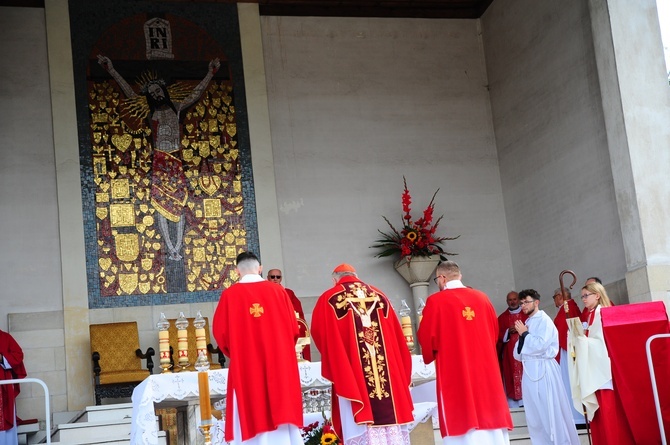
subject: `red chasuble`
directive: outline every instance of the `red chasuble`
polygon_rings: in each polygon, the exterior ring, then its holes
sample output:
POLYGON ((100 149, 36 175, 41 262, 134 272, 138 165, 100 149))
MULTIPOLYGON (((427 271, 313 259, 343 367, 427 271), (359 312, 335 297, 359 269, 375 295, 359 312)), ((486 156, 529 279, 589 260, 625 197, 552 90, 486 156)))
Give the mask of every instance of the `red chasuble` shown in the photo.
POLYGON ((413 422, 413 405, 409 389, 411 382, 411 358, 398 319, 387 298, 381 291, 360 281, 354 276, 345 276, 332 288, 321 295, 313 311, 311 331, 314 342, 322 356, 322 376, 333 383, 333 425, 338 435, 342 438, 342 432, 337 395, 351 401, 355 423, 383 426, 413 422), (370 315, 370 326, 366 327, 364 321, 365 313, 370 315))
POLYGON ((281 424, 291 424, 301 427, 303 421, 301 388, 295 350, 295 344, 298 334, 298 327, 290 299, 282 286, 268 281, 238 283, 223 291, 213 319, 213 334, 220 348, 230 359, 228 379, 225 435, 227 441, 233 440, 233 391, 236 396, 243 441, 250 439, 258 434, 275 430, 281 424))
MULTIPOLYGON (((291 289, 285 288, 285 289, 289 296, 295 312, 298 312, 300 318, 306 321, 300 300, 291 289)), ((311 353, 310 346, 306 345, 302 351, 303 358, 308 361, 311 361, 311 353)), ((299 336, 304 337, 307 330, 306 326, 299 322, 299 336)))
MULTIPOLYGON (((23 362, 24 355, 21 348, 12 336, 8 333, 0 330, 0 353, 7 360, 12 369, 5 369, 0 365, 0 379, 4 380, 25 378, 27 375, 23 362)), ((4 431, 10 429, 14 426, 15 416, 15 399, 20 391, 20 387, 18 383, 13 385, 4 385, 0 386, 0 391, 1 399, 0 403, 2 411, 0 413, 0 431, 4 431)))
POLYGON ((499 373, 496 346, 498 334, 498 322, 494 307, 483 292, 468 288, 455 288, 435 293, 428 298, 417 335, 422 351, 425 363, 436 362, 438 410, 442 437, 463 435, 472 429, 489 430, 506 428, 512 431, 513 425, 499 373))
POLYGON ((578 306, 574 300, 570 299, 564 301, 564 304, 559 307, 556 317, 554 319, 554 323, 558 331, 559 351, 555 359, 560 363, 560 349, 567 351, 567 339, 568 333, 567 318, 578 318, 581 316, 581 312, 578 306), (568 312, 566 315, 565 307, 566 301, 568 306, 568 312))
POLYGON ((514 323, 518 320, 525 322, 528 316, 521 311, 515 314, 511 313, 507 308, 498 318, 498 324, 499 328, 498 341, 501 345, 501 352, 502 376, 507 397, 513 400, 517 401, 522 399, 522 392, 521 383, 523 372, 523 367, 522 363, 513 357, 513 350, 519 337, 518 333, 509 333, 507 342, 503 344, 503 339, 508 329, 514 326, 514 323))

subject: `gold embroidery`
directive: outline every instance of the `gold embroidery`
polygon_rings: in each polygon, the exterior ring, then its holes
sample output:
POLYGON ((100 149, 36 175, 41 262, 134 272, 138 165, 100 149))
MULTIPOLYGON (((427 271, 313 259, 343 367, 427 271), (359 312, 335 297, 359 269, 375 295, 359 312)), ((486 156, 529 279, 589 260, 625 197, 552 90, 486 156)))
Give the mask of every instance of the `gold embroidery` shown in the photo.
POLYGON ((261 316, 264 312, 264 308, 257 303, 256 304, 255 302, 249 310, 251 315, 252 314, 256 318, 261 316))
POLYGON ((475 312, 469 307, 466 307, 462 312, 462 316, 468 321, 472 321, 475 316, 475 312))
POLYGON ((370 390, 369 397, 381 400, 390 396, 386 389, 388 384, 386 364, 382 346, 379 340, 379 321, 371 320, 380 302, 379 295, 358 283, 353 283, 349 289, 338 296, 336 306, 341 309, 350 304, 352 312, 360 319, 362 330, 358 332, 358 340, 362 358, 364 375, 370 390))

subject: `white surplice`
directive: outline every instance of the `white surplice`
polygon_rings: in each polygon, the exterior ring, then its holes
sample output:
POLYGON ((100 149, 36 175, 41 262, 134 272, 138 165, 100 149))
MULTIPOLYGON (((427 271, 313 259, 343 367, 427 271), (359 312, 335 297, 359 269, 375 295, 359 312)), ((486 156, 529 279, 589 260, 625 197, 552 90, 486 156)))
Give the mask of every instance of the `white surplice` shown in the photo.
POLYGON ((537 311, 534 315, 528 318, 525 323, 528 328, 528 333, 524 338, 521 353, 517 352, 520 338, 514 348, 514 357, 523 363, 522 391, 524 396, 525 413, 529 432, 533 445, 579 445, 580 443, 572 417, 571 407, 563 384, 559 366, 555 359, 559 349, 558 332, 551 318, 543 311, 537 311))

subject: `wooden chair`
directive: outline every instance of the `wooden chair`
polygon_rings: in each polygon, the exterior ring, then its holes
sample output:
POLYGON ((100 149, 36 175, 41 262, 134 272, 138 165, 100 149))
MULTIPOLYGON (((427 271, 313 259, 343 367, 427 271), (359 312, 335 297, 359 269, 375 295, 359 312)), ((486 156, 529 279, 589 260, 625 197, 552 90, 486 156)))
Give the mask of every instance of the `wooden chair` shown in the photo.
POLYGON ((103 398, 110 398, 131 397, 134 388, 152 373, 154 364, 152 358, 155 354, 154 348, 149 347, 144 355, 139 347, 139 336, 136 322, 120 322, 118 323, 94 324, 89 326, 90 334, 90 342, 95 384, 95 397, 96 405, 100 405, 103 398), (147 370, 142 368, 141 359, 146 359, 147 370))
MULTIPOLYGON (((210 369, 219 369, 225 367, 225 357, 218 347, 214 348, 210 341, 210 332, 208 318, 203 316, 205 323, 205 333, 207 348, 207 354, 210 365, 210 369), (218 359, 218 363, 212 362, 212 354, 217 354, 218 359)), ((195 318, 188 318, 189 325, 187 329, 188 341, 188 358, 189 366, 185 369, 191 371, 195 370, 194 364, 198 357, 197 353, 195 332, 196 328, 193 324, 195 318)), ((171 363, 173 365, 172 370, 177 371, 179 367, 176 350, 178 352, 178 331, 175 324, 176 319, 169 319, 170 324, 169 331, 169 336, 171 363)))

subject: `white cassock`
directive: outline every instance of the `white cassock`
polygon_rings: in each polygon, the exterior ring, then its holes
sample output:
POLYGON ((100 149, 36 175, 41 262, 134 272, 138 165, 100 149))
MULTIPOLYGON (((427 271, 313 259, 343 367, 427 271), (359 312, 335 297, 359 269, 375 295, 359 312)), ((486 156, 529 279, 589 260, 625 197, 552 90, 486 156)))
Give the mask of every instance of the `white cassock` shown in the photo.
POLYGON ((525 321, 529 333, 524 338, 521 353, 517 352, 520 339, 514 347, 514 357, 523 363, 522 391, 528 428, 533 445, 579 445, 580 443, 572 416, 571 408, 562 379, 559 365, 555 359, 559 349, 558 338, 558 332, 551 318, 543 311, 539 311, 525 321))

